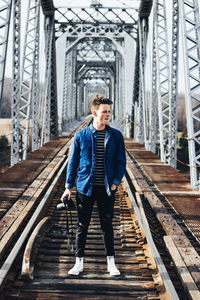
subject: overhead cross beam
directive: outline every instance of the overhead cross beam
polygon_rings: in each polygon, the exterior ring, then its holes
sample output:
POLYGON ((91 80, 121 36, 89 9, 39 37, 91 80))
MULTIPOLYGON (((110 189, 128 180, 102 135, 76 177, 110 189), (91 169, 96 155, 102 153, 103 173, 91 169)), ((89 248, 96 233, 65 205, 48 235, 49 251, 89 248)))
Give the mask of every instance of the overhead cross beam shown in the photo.
POLYGON ((59 36, 58 32, 66 32, 69 28, 73 28, 79 25, 90 25, 94 26, 94 28, 99 26, 101 27, 103 26, 114 31, 117 29, 112 28, 118 26, 118 29, 121 29, 121 31, 125 31, 130 34, 136 36, 137 30, 138 6, 134 7, 89 7, 59 7, 55 8, 55 20, 57 36, 59 36))
MULTIPOLYGON (((139 10, 139 17, 148 17, 150 13, 153 1, 154 0, 141 0, 139 10)), ((47 16, 52 16, 54 13, 55 8, 54 5, 53 0, 39 0, 41 1, 41 5, 43 12, 44 15, 47 16)), ((102 5, 91 5, 90 8, 92 8, 98 11, 99 10, 102 8, 102 5)), ((122 8, 124 9, 125 12, 126 10, 126 8, 122 8)), ((137 12, 137 7, 135 9, 137 12)), ((113 7, 109 8, 112 9, 112 8, 113 7)), ((86 9, 88 8, 83 8, 86 9)), ((130 9, 129 7, 128 9, 130 9)))

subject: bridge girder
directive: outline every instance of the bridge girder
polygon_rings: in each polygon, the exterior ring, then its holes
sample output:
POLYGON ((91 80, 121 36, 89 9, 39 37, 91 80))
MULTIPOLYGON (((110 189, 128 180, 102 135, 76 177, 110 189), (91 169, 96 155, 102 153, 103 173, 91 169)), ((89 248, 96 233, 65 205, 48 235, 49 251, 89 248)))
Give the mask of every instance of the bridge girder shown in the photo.
MULTIPOLYGON (((57 112, 55 58, 55 40, 66 34, 65 65, 63 71, 67 84, 63 90, 63 97, 70 97, 69 104, 65 98, 64 106, 72 112, 71 118, 77 117, 75 110, 76 104, 81 111, 81 106, 86 99, 82 93, 82 89, 89 93, 89 82, 102 78, 105 83, 103 87, 116 100, 114 104, 114 115, 122 119, 124 115, 122 104, 125 98, 124 93, 124 80, 125 58, 128 54, 123 51, 127 36, 136 42, 134 93, 133 105, 140 105, 140 136, 143 135, 146 146, 150 143, 149 149, 155 151, 157 126, 156 121, 157 117, 156 112, 162 121, 159 126, 161 149, 163 160, 171 165, 176 164, 177 101, 178 27, 178 17, 182 22, 182 32, 185 70, 186 78, 186 99, 187 123, 191 177, 193 186, 200 186, 199 173, 197 166, 200 162, 199 124, 200 120, 199 111, 199 93, 200 89, 199 68, 200 39, 199 32, 199 6, 196 0, 173 0, 172 45, 172 53, 171 62, 163 62, 163 52, 167 56, 168 52, 166 48, 168 37, 163 38, 162 34, 166 29, 164 12, 158 13, 160 25, 156 24, 153 39, 152 72, 151 76, 152 84, 152 94, 151 111, 146 114, 143 102, 146 96, 145 87, 146 82, 144 77, 147 52, 146 46, 149 27, 148 21, 153 4, 157 3, 161 7, 166 8, 166 0, 143 0, 135 2, 134 7, 104 7, 100 5, 92 5, 88 7, 55 7, 53 0, 37 0, 41 5, 45 20, 45 27, 48 32, 48 21, 53 26, 46 36, 47 40, 46 51, 46 72, 48 79, 46 83, 46 100, 52 98, 47 104, 47 117, 44 122, 46 126, 51 121, 51 128, 47 128, 47 141, 50 137, 49 132, 54 130, 56 136, 57 112), (158 110, 156 106, 157 95, 161 99, 158 110), (76 74, 81 86, 76 85, 76 74), (146 116, 149 121, 150 127, 146 122, 146 116), (106 84, 109 80, 109 92, 106 84), (163 72, 169 68, 170 73, 163 72), (79 102, 75 104, 78 94, 79 102), (48 36, 52 39, 49 43, 48 36), (102 74, 99 70, 105 70, 102 74), (96 41, 100 42, 98 47, 96 41), (56 122, 53 125, 52 119, 56 122), (165 88, 169 83, 169 88, 165 88)), ((33 103, 33 116, 37 116, 37 93, 35 89, 38 74, 38 70, 32 70, 27 80, 22 72, 22 81, 19 76, 20 72, 19 51, 21 47, 13 47, 15 54, 13 66, 15 74, 13 75, 14 89, 12 106, 13 120, 13 128, 20 127, 20 131, 24 131, 27 139, 28 127, 23 129, 16 116, 21 114, 27 123, 30 122, 30 107, 33 103), (19 109, 19 91, 15 89, 20 80, 21 88, 21 100, 24 104, 19 109), (32 96, 24 93, 27 89, 32 96)), ((0 7, 1 12, 6 9, 7 14, 3 21, 4 35, 1 35, 3 54, 1 52, 0 95, 2 91, 5 66, 6 48, 7 48, 11 1, 5 0, 7 7, 0 7)), ((31 61, 31 67, 38 69, 38 30, 34 35, 35 39, 31 36, 32 44, 36 43, 36 50, 30 53, 35 56, 31 61)), ((33 123, 34 131, 32 143, 38 142, 37 122, 33 123)), ((14 34, 14 42, 17 37, 20 44, 19 27, 14 34)), ((13 141, 19 138, 18 132, 13 130, 13 141)), ((13 152, 19 156, 19 148, 17 143, 13 152)), ((19 18, 15 14, 16 21, 19 26, 19 18)), ((30 56, 23 55, 25 59, 29 60, 30 56)), ((27 65, 27 75, 29 70, 27 65)), ((129 58, 133 56, 129 54, 129 58)))
MULTIPOLYGON (((141 0, 139 10, 139 16, 142 17, 148 17, 150 13, 152 6, 153 0, 141 0)), ((53 16, 54 14, 55 9, 54 5, 53 0, 40 0, 42 9, 45 16, 53 16)), ((102 8, 102 6, 91 5, 90 8, 93 7, 94 9, 98 11, 98 9, 102 8)))
POLYGON ((44 16, 49 17, 49 16, 53 16, 54 14, 55 9, 54 5, 53 0, 40 0, 41 5, 44 16))
POLYGON ((140 6, 139 9, 139 17, 142 18, 148 18, 150 14, 152 8, 153 0, 141 0, 140 6))

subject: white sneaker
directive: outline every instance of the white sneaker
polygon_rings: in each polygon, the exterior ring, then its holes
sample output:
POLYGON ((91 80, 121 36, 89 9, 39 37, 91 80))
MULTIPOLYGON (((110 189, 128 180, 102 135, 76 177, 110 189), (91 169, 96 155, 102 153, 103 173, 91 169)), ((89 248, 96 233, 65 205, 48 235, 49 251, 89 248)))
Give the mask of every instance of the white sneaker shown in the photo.
POLYGON ((83 257, 76 257, 76 261, 74 267, 68 271, 68 274, 71 275, 79 275, 83 270, 83 257))
POLYGON ((115 264, 114 256, 107 256, 107 269, 109 273, 110 271, 110 275, 115 276, 120 275, 120 272, 117 268, 115 264))

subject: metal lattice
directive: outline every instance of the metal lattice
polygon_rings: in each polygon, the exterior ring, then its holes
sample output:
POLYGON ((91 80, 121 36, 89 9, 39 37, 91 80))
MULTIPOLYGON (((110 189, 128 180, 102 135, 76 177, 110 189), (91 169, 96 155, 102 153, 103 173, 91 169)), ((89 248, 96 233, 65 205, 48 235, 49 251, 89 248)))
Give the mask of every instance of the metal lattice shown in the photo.
MULTIPOLYGON (((132 133, 136 139, 152 151, 156 152, 157 122, 159 118, 159 136, 161 160, 176 167, 177 119, 178 64, 179 16, 182 23, 182 36, 184 47, 184 60, 186 79, 186 108, 191 180, 194 187, 199 186, 200 144, 199 140, 200 104, 200 31, 199 4, 197 0, 173 0, 172 23, 171 57, 168 56, 168 36, 166 11, 167 5, 167 0, 143 0, 135 2, 132 7, 105 7, 99 3, 92 1, 91 6, 73 7, 54 7, 53 0, 29 0, 28 6, 24 48, 21 71, 20 67, 20 50, 21 46, 20 33, 20 0, 13 0, 13 35, 14 39, 13 48, 13 76, 11 165, 26 158, 32 132, 32 151, 58 135, 58 103, 62 106, 62 118, 59 122, 63 124, 63 128, 67 129, 73 121, 87 115, 88 111, 90 93, 100 92, 114 100, 113 124, 124 130, 123 125, 131 107, 125 98, 133 97, 132 126, 132 133), (152 32, 153 38, 151 88, 152 97, 151 104, 147 104, 146 77, 146 59, 150 57, 147 53, 148 21, 151 12, 152 4, 154 4, 154 16, 152 32), (39 95, 40 87, 39 69, 40 61, 40 36, 39 32, 40 24, 40 3, 45 17, 45 94, 43 98, 39 95), (127 64, 132 64, 135 71, 133 78, 133 91, 129 92, 131 84, 126 83, 129 79, 127 64), (59 58, 63 59, 62 64, 56 57, 56 50, 63 50, 59 58), (42 116, 41 131, 39 133, 39 112, 42 116), (136 43, 132 53, 127 52, 136 43), (65 47, 60 47, 62 38, 65 47), (59 100, 57 100, 57 84, 58 88, 59 100), (63 78, 56 79, 61 73, 63 78)), ((0 9, 0 18, 1 22, 0 33, 0 96, 2 96, 6 54, 11 7, 11 1, 3 0, 0 9)))
POLYGON ((54 25, 54 21, 53 17, 46 17, 45 28, 45 45, 46 61, 46 65, 45 80, 46 78, 45 87, 45 93, 44 97, 43 114, 42 128, 41 139, 41 145, 42 145, 50 141, 51 137, 51 133, 50 129, 51 123, 50 125, 51 117, 51 93, 52 69, 51 65, 52 59, 52 47, 53 39, 54 25))
POLYGON ((156 73, 157 75, 156 62, 156 48, 155 29, 155 19, 154 17, 153 24, 153 30, 152 55, 152 95, 150 107, 150 119, 149 138, 149 150, 153 152, 154 154, 156 151, 157 129, 157 78, 156 73))
POLYGON ((29 0, 28 8, 28 12, 26 26, 26 30, 24 48, 23 62, 22 69, 22 75, 20 93, 20 107, 19 112, 20 122, 19 127, 20 125, 20 134, 22 137, 21 149, 22 155, 22 159, 26 159, 29 145, 29 139, 28 141, 29 136, 31 113, 31 108, 35 78, 35 74, 39 72, 35 72, 35 68, 39 64, 35 64, 36 58, 38 51, 36 50, 38 29, 39 25, 39 13, 40 5, 39 0, 29 0))
POLYGON ((91 34, 95 32, 95 28, 101 28, 101 30, 105 29, 107 32, 115 30, 112 27, 118 28, 119 33, 125 31, 135 37, 137 33, 138 6, 136 3, 134 8, 105 7, 62 7, 56 8, 55 14, 56 24, 56 37, 60 36, 62 32, 64 32, 70 29, 73 30, 79 25, 91 28, 91 34))
POLYGON ((139 66, 140 75, 139 96, 139 103, 138 107, 139 109, 138 132, 137 141, 138 141, 142 144, 146 144, 147 142, 146 130, 147 124, 146 126, 145 99, 145 80, 144 75, 145 67, 146 55, 146 51, 147 33, 148 35, 147 28, 147 20, 145 19, 141 19, 138 24, 139 40, 140 53, 139 62, 140 68, 139 66))
POLYGON ((200 131, 199 127, 200 119, 200 54, 200 29, 199 2, 196 0, 189 0, 185 1, 179 1, 180 15, 182 23, 181 22, 182 27, 183 51, 185 69, 186 103, 187 127, 188 140, 189 152, 190 172, 191 180, 193 187, 199 187, 200 181, 199 175, 200 155, 200 131))
POLYGON ((11 112, 12 122, 12 129, 11 152, 11 165, 13 165, 19 162, 19 145, 20 141, 19 130, 19 115, 20 93, 20 48, 21 30, 20 32, 21 24, 21 1, 19 0, 15 0, 13 3, 13 42, 13 79, 12 102, 11 112))
POLYGON ((165 0, 155 0, 155 7, 154 14, 156 27, 156 47, 157 75, 158 85, 157 83, 158 93, 158 105, 159 127, 160 151, 161 161, 165 162, 169 162, 169 144, 168 140, 169 136, 170 109, 169 98, 169 76, 170 72, 169 67, 168 44, 167 28, 166 17, 166 11, 165 0))
POLYGON ((178 103, 178 59, 179 51, 178 53, 179 35, 179 11, 178 0, 173 0, 173 9, 172 32, 172 45, 171 49, 172 49, 171 65, 170 76, 171 74, 170 81, 170 89, 169 98, 170 108, 169 131, 169 153, 170 151, 169 159, 169 163, 172 167, 176 168, 177 162, 177 125, 178 103))
POLYGON ((32 152, 40 147, 39 128, 39 108, 38 110, 39 104, 39 99, 40 83, 39 68, 39 64, 40 56, 39 58, 40 32, 40 10, 38 10, 38 20, 37 18, 38 25, 36 29, 35 49, 34 70, 33 79, 34 77, 33 84, 32 103, 32 152))
POLYGON ((2 0, 0 4, 0 114, 1 112, 1 105, 3 93, 3 89, 4 81, 5 70, 6 58, 8 41, 9 29, 10 20, 11 12, 11 0, 2 0))

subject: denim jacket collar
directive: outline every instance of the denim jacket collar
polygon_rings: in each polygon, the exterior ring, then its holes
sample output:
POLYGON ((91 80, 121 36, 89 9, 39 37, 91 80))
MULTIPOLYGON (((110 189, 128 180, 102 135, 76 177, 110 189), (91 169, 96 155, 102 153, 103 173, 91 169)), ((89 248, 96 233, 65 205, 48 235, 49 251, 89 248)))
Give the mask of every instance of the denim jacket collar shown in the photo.
MULTIPOLYGON (((93 134, 97 132, 97 131, 93 126, 93 124, 91 124, 90 123, 89 128, 92 133, 93 134)), ((106 125, 106 129, 110 134, 111 132, 111 127, 108 125, 106 125)))

